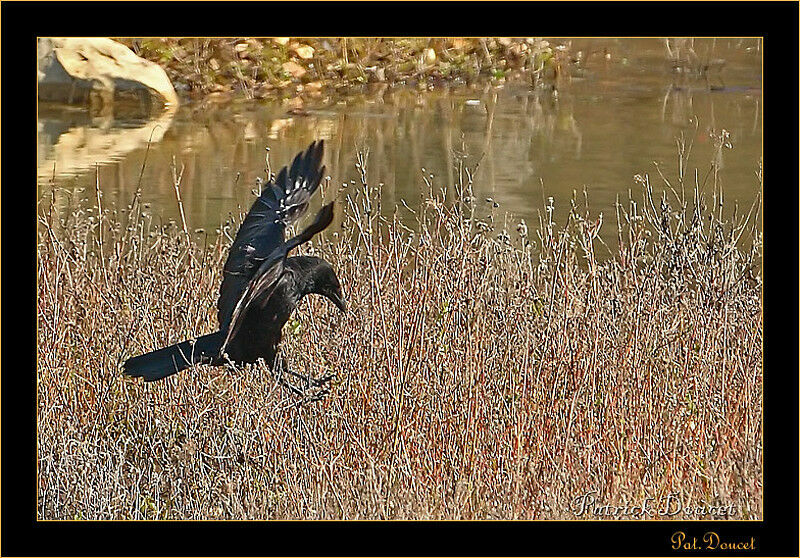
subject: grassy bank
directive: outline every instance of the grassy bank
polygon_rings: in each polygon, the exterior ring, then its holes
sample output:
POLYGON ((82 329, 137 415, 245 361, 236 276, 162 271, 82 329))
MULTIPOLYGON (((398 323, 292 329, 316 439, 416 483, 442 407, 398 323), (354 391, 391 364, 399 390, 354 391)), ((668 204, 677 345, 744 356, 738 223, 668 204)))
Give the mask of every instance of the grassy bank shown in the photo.
POLYGON ((558 47, 540 39, 485 38, 432 38, 195 38, 183 39, 167 38, 133 39, 118 38, 137 54, 163 66, 178 91, 190 96, 214 95, 225 98, 237 93, 248 98, 261 98, 278 95, 312 97, 371 83, 402 84, 426 87, 439 84, 502 83, 508 79, 525 79, 534 83, 553 78, 568 60, 566 47, 558 47))
POLYGON ((304 402, 277 387, 263 366, 245 369, 197 367, 150 386, 120 376, 120 362, 127 356, 215 329, 216 296, 229 237, 208 241, 142 215, 138 204, 123 215, 101 205, 56 216, 42 200, 38 249, 38 516, 46 519, 98 518, 333 518, 449 518, 576 518, 570 506, 584 494, 595 493, 599 504, 633 504, 674 494, 685 506, 732 505, 731 518, 762 518, 762 317, 760 296, 758 210, 723 213, 720 187, 671 178, 663 198, 644 176, 638 201, 624 201, 605 220, 589 216, 577 198, 567 223, 552 223, 552 202, 545 200, 539 224, 516 223, 497 215, 477 220, 469 168, 456 168, 458 204, 448 204, 435 187, 417 208, 415 232, 380 214, 380 191, 372 187, 324 188, 328 201, 336 196, 343 225, 304 250, 325 256, 338 272, 351 310, 343 316, 321 298, 308 297, 287 326, 284 349, 293 368, 314 375, 336 371, 332 393, 319 402, 304 402), (599 226, 616 229, 620 248, 611 259, 600 259, 599 226))

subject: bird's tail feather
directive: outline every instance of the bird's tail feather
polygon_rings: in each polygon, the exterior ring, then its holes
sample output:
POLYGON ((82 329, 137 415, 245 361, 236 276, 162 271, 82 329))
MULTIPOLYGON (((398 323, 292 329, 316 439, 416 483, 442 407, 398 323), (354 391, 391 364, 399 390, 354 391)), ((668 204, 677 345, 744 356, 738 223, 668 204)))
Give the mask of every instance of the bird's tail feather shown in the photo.
POLYGON ((123 372, 127 375, 135 377, 143 377, 147 383, 165 378, 195 364, 208 363, 217 357, 224 335, 219 331, 214 333, 202 336, 192 341, 186 341, 128 359, 123 365, 123 372))

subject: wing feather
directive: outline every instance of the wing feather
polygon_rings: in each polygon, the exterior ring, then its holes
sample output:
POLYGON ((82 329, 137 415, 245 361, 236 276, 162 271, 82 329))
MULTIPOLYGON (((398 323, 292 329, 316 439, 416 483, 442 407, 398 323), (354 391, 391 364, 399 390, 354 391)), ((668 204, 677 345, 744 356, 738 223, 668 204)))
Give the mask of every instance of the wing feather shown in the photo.
POLYGON ((314 221, 299 234, 280 246, 261 264, 245 287, 232 312, 225 341, 220 352, 224 352, 229 342, 238 332, 248 309, 255 303, 263 307, 267 302, 274 292, 284 273, 292 271, 284 265, 289 252, 299 245, 308 241, 315 235, 329 226, 333 218, 333 201, 323 207, 318 213, 314 221))
POLYGON ((321 140, 311 144, 306 151, 297 154, 289 167, 283 167, 274 179, 263 185, 261 195, 253 204, 238 231, 230 250, 225 266, 218 304, 218 320, 222 329, 229 326, 234 311, 261 265, 285 242, 285 228, 296 222, 307 210, 311 197, 319 186, 326 167, 321 165, 325 144, 321 140))
POLYGON ((243 322, 247 310, 256 298, 264 305, 274 291, 284 272, 284 256, 264 262, 257 278, 248 284, 243 294, 237 303, 232 313, 230 324, 224 341, 220 350, 220 354, 224 353, 230 341, 238 332, 243 322))

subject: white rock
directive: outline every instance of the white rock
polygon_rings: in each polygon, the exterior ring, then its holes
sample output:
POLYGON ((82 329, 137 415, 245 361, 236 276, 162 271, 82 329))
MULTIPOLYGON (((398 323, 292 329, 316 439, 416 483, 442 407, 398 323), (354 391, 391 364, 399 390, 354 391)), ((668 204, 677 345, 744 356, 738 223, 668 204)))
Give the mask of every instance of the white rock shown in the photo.
POLYGON ((93 105, 107 105, 112 103, 116 94, 128 92, 143 92, 146 100, 169 105, 177 105, 178 97, 165 71, 159 65, 141 58, 124 45, 107 38, 44 38, 38 40, 38 96, 40 100, 93 105))

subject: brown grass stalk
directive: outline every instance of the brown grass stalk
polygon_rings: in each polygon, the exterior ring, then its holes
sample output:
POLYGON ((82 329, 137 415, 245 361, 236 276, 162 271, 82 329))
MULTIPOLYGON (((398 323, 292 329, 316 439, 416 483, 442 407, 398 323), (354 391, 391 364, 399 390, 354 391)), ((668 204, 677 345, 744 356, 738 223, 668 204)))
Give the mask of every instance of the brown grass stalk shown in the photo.
POLYGON ((617 204, 614 255, 604 260, 596 252, 603 223, 575 201, 566 223, 553 223, 551 201, 546 201, 537 230, 486 216, 472 194, 472 174, 458 162, 454 204, 431 188, 419 206, 382 212, 379 189, 368 186, 365 157, 361 185, 340 191, 341 226, 302 250, 328 258, 339 275, 350 310, 343 317, 323 298, 308 297, 287 325, 282 348, 294 370, 316 376, 336 371, 331 395, 316 403, 305 402, 277 387, 264 365, 195 368, 148 386, 120 375, 123 358, 215 329, 215 303, 229 238, 221 233, 212 243, 189 242, 186 224, 163 226, 138 210, 128 218, 113 208, 79 208, 61 216, 41 202, 38 253, 38 513, 40 519, 318 519, 573 519, 575 499, 593 492, 601 502, 619 506, 677 493, 685 506, 732 504, 734 519, 762 517, 762 330, 758 204, 737 219, 706 205, 698 184, 693 199, 667 184, 662 195, 642 176, 643 200, 617 204))

